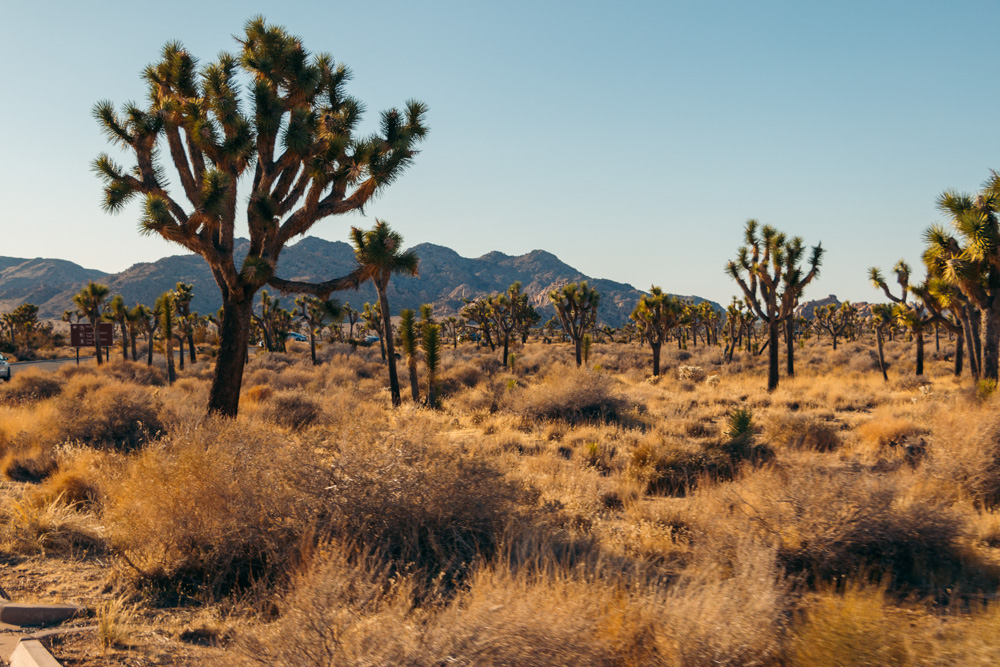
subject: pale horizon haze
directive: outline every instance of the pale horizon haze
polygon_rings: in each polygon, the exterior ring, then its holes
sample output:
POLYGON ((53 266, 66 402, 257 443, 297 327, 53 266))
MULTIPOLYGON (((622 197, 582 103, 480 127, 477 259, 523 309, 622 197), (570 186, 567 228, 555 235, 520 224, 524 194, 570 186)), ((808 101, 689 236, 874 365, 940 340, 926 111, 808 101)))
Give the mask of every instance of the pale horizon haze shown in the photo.
POLYGON ((919 267, 923 229, 942 220, 934 201, 946 188, 973 192, 1000 163, 995 114, 1000 102, 992 60, 1000 7, 996 2, 506 2, 341 3, 173 2, 166 11, 145 3, 0 2, 0 59, 5 63, 0 121, 0 256, 61 258, 110 273, 185 250, 137 232, 138 205, 117 216, 101 211, 102 186, 89 165, 100 152, 112 152, 90 112, 97 100, 145 100, 141 71, 169 40, 179 40, 204 63, 238 46, 233 38, 256 13, 298 35, 312 52, 328 52, 354 72, 348 91, 366 104, 368 128, 382 110, 414 98, 427 103, 430 131, 413 166, 360 216, 328 218, 309 234, 347 242, 349 227, 387 219, 411 245, 426 242, 447 246, 470 258, 495 250, 514 256, 543 248, 587 275, 726 302, 739 290, 723 269, 742 242, 743 223, 750 217, 827 248, 820 278, 805 293, 806 300, 832 294, 855 301, 880 300, 865 276, 869 265, 889 269, 900 257, 919 267))

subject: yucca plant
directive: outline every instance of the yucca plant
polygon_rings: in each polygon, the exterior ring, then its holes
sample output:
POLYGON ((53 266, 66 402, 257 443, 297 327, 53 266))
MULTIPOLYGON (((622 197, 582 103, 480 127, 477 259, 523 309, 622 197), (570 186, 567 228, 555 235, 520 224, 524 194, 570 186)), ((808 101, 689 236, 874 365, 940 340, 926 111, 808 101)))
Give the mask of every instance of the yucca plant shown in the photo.
POLYGON ((432 408, 436 407, 436 383, 441 354, 440 325, 435 323, 431 316, 431 307, 425 304, 420 308, 423 319, 421 326, 421 346, 424 353, 424 358, 428 373, 428 406, 432 408))
POLYGON ((399 331, 403 351, 406 357, 410 380, 412 399, 414 403, 419 403, 419 390, 417 372, 417 351, 418 339, 416 330, 415 313, 412 309, 402 309, 400 316, 399 331))
POLYGON ((154 309, 158 319, 160 333, 164 343, 164 354, 166 358, 167 378, 170 385, 176 380, 176 373, 174 364, 173 351, 174 326, 176 319, 176 315, 173 292, 169 291, 162 294, 156 301, 154 309))

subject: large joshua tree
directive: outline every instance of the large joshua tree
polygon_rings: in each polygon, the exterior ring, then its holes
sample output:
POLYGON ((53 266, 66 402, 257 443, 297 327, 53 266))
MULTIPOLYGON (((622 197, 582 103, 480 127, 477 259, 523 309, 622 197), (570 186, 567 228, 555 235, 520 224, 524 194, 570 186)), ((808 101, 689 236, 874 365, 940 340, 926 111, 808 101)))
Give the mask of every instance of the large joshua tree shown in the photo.
POLYGON ((583 362, 582 350, 583 338, 596 324, 596 317, 600 296, 596 288, 590 288, 585 280, 578 283, 570 283, 550 292, 549 297, 554 306, 565 333, 570 337, 574 344, 576 365, 581 366, 583 362))
POLYGON ((141 231, 173 241, 206 259, 224 301, 219 329, 220 347, 208 403, 208 411, 230 416, 236 415, 249 335, 253 297, 263 286, 328 298, 333 291, 358 285, 358 273, 316 284, 284 280, 276 275, 280 254, 290 240, 309 231, 320 220, 362 209, 374 196, 400 176, 416 155, 415 146, 426 136, 425 105, 411 100, 404 109, 383 111, 378 133, 360 138, 355 133, 364 107, 344 92, 351 73, 327 54, 310 54, 297 37, 257 16, 246 23, 237 54, 224 53, 204 68, 179 42, 166 43, 160 60, 143 70, 150 91, 147 105, 127 104, 120 115, 110 101, 99 102, 93 111, 110 140, 136 159, 132 169, 123 168, 108 155, 100 155, 93 166, 105 182, 105 209, 120 212, 131 199, 142 197, 141 231), (249 247, 239 265, 233 255, 238 207, 237 187, 242 178, 250 190, 245 212, 249 247), (170 192, 160 157, 164 149, 176 172, 182 193, 170 192))
POLYGON ((363 280, 372 280, 378 296, 381 313, 383 318, 385 350, 388 364, 392 402, 394 406, 399 406, 401 402, 400 392, 396 368, 389 306, 386 292, 390 278, 394 274, 414 276, 418 275, 419 259, 412 250, 402 251, 402 236, 390 228, 386 222, 378 220, 372 230, 365 231, 352 226, 351 235, 355 250, 355 256, 360 266, 359 271, 363 280))
POLYGON ((938 198, 939 209, 950 217, 955 234, 940 226, 931 227, 924 235, 929 247, 923 256, 933 274, 958 288, 975 311, 972 327, 981 322, 979 336, 975 346, 970 345, 970 358, 980 347, 981 375, 988 380, 997 380, 1000 367, 1000 221, 997 216, 1000 209, 1000 174, 993 170, 977 195, 947 191, 938 198))
POLYGON ((803 255, 801 239, 797 237, 789 241, 784 234, 769 225, 760 226, 756 220, 750 218, 745 225, 745 244, 739 248, 737 260, 728 262, 727 271, 739 285, 744 294, 745 301, 768 327, 769 364, 768 381, 768 392, 776 389, 779 382, 779 361, 778 342, 782 324, 793 315, 794 305, 806 285, 814 279, 818 273, 823 251, 820 243, 812 248, 808 272, 803 276, 800 264, 803 255))
POLYGON ((649 294, 643 294, 630 316, 635 322, 637 333, 650 344, 652 351, 652 357, 653 377, 658 376, 660 372, 660 355, 662 344, 666 341, 670 331, 678 324, 684 305, 680 300, 668 294, 664 293, 660 287, 652 286, 649 294))

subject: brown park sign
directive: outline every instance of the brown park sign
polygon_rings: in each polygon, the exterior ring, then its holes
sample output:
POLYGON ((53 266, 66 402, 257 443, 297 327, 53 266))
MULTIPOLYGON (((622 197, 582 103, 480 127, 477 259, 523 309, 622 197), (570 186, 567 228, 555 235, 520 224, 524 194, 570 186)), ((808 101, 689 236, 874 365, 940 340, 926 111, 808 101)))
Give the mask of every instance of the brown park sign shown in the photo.
MULTIPOLYGON (((94 332, 92 325, 89 323, 77 323, 70 324, 71 346, 78 347, 95 347, 94 332)), ((102 347, 109 347, 113 345, 114 329, 114 323, 108 322, 98 322, 98 330, 100 337, 100 342, 102 347)))

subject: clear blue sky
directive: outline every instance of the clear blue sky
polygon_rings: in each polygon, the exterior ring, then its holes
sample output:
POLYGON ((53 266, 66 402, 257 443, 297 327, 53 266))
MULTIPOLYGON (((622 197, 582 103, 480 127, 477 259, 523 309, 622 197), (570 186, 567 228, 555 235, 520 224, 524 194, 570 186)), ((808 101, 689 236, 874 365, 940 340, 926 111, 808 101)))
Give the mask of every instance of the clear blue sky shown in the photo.
POLYGON ((871 264, 889 268, 901 256, 918 265, 922 229, 940 218, 933 201, 946 187, 973 191, 1000 162, 996 37, 1000 3, 994 2, 507 2, 253 3, 249 2, 93 3, 0 1, 0 62, 4 63, 0 109, 0 255, 60 257, 110 272, 182 250, 136 233, 136 209, 113 217, 100 211, 101 186, 88 165, 107 146, 90 114, 97 99, 142 100, 145 91, 139 75, 167 40, 178 39, 204 61, 236 46, 232 38, 256 12, 300 35, 308 49, 329 52, 355 72, 350 92, 366 102, 372 122, 379 111, 414 97, 428 103, 431 131, 413 168, 368 209, 369 218, 328 219, 313 229, 322 238, 346 241, 349 226, 384 217, 412 243, 429 242, 450 246, 465 256, 546 249, 589 275, 726 301, 737 291, 722 269, 740 243, 743 223, 750 216, 828 248, 823 273, 806 295, 874 300, 864 272, 871 264))

